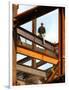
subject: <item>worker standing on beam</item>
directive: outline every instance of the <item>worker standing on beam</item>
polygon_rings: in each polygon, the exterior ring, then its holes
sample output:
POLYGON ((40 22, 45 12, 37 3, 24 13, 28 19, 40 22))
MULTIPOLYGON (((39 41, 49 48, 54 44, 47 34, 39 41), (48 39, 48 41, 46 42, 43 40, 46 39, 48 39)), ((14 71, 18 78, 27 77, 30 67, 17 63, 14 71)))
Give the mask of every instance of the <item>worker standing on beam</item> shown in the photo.
POLYGON ((43 44, 45 44, 45 40, 44 39, 46 31, 44 25, 43 27, 43 23, 40 24, 42 25, 38 28, 39 38, 40 36, 43 40, 43 44))

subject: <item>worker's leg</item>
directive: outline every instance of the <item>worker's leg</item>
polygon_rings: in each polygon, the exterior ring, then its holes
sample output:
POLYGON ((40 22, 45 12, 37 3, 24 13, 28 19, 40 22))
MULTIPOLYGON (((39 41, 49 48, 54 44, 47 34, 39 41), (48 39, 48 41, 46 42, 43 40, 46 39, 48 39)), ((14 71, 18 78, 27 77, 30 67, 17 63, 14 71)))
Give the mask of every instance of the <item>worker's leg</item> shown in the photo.
POLYGON ((39 34, 39 37, 43 39, 43 42, 41 43, 45 44, 44 35, 45 34, 39 34))
POLYGON ((45 41, 43 37, 43 44, 45 44, 45 41))
POLYGON ((44 45, 45 43, 44 34, 42 34, 43 42, 44 45))

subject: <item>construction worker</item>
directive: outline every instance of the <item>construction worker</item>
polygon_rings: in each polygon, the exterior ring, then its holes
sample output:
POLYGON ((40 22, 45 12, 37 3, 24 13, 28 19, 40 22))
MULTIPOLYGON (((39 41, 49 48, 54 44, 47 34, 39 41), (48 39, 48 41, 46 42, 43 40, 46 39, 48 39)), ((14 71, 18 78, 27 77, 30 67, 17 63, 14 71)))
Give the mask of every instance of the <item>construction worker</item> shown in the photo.
POLYGON ((43 44, 45 44, 45 40, 44 39, 46 31, 44 25, 43 27, 43 23, 41 23, 41 25, 38 29, 39 37, 43 39, 43 44))

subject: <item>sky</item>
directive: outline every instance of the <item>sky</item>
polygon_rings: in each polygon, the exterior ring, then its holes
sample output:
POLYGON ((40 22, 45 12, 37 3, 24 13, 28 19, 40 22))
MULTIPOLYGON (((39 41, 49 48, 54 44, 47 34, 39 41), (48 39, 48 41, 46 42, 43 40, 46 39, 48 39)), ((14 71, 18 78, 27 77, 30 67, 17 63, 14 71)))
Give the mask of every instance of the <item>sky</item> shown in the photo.
MULTIPOLYGON (((37 25, 36 29, 36 33, 38 33, 38 29, 41 23, 42 22, 43 22, 46 30, 45 39, 53 43, 55 42, 56 44, 58 41, 58 9, 57 9, 53 11, 38 18, 37 19, 36 23, 37 23, 36 27, 37 25)), ((18 12, 18 14, 22 12, 26 12, 25 11, 30 9, 31 8, 36 7, 33 5, 22 5, 22 3, 19 7, 18 12)), ((32 31, 32 21, 31 21, 27 23, 20 26, 30 31, 31 33, 32 31)))
MULTIPOLYGON (((36 34, 38 34, 38 29, 42 21, 44 24, 44 26, 46 30, 45 39, 45 40, 49 40, 47 41, 54 43, 58 43, 58 9, 57 9, 53 11, 38 18, 36 20, 37 25, 35 26, 37 26, 36 29, 36 34)), ((34 5, 21 5, 23 4, 19 5, 18 14, 19 14, 26 11, 26 10, 30 10, 28 9, 35 7, 34 5)), ((32 32, 32 21, 29 22, 22 25, 20 26, 26 29, 31 32, 32 32)), ((48 63, 46 64, 45 64, 39 67, 38 69, 40 69, 44 70, 49 68, 53 66, 53 65, 48 63)), ((23 57, 27 57, 26 56, 18 54, 17 55, 17 60, 19 60, 23 58, 23 57)), ((32 61, 31 60, 27 62, 24 64, 27 65, 31 66, 32 61)), ((22 41, 25 41, 25 39, 21 38, 22 41)), ((31 43, 27 40, 26 42, 30 44, 31 43)), ((40 60, 36 60, 37 62, 40 60)))

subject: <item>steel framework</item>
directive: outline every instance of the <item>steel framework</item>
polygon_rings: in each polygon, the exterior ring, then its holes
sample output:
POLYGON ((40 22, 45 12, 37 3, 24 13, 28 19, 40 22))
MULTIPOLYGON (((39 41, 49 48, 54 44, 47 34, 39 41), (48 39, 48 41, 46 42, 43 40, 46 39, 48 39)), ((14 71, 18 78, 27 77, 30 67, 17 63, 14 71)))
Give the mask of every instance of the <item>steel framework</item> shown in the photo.
MULTIPOLYGON (((15 85, 32 84, 47 83, 54 82, 58 80, 57 78, 61 78, 65 76, 65 63, 64 65, 65 59, 64 60, 65 56, 65 8, 63 7, 47 6, 37 6, 31 9, 17 15, 17 11, 19 7, 19 5, 17 5, 13 4, 12 7, 13 7, 12 11, 13 15, 13 43, 12 47, 13 51, 12 54, 13 52, 13 58, 12 63, 13 61, 12 65, 13 67, 12 71, 13 69, 12 77, 13 81, 12 84, 15 85), (59 37, 58 35, 59 42, 56 44, 54 44, 48 41, 45 41, 45 44, 42 44, 42 38, 38 37, 36 34, 36 18, 37 18, 43 15, 53 11, 53 10, 57 9, 58 9, 59 13, 58 18, 58 26, 59 30, 58 28, 59 34, 58 32, 59 37), (30 21, 31 21, 32 21, 32 33, 25 29, 20 27, 20 25, 24 24, 30 21), (37 68, 47 63, 52 63, 53 65, 54 66, 46 70, 40 70, 37 68), (17 35, 22 37, 23 38, 24 38, 32 42, 32 45, 28 44, 24 42, 21 42, 21 40, 18 41, 17 39, 17 35), (20 54, 28 56, 18 61, 16 59, 16 55, 17 53, 20 54), (32 60, 32 66, 28 66, 24 65, 24 63, 29 61, 32 60), (56 54, 55 50, 58 50, 58 57, 56 54), (42 49, 40 48, 35 45, 38 45, 42 47, 44 48, 42 49), (36 59, 38 59, 41 61, 37 63, 36 60, 36 59)), ((64 77, 63 79, 59 79, 59 82, 64 82, 64 77)))

